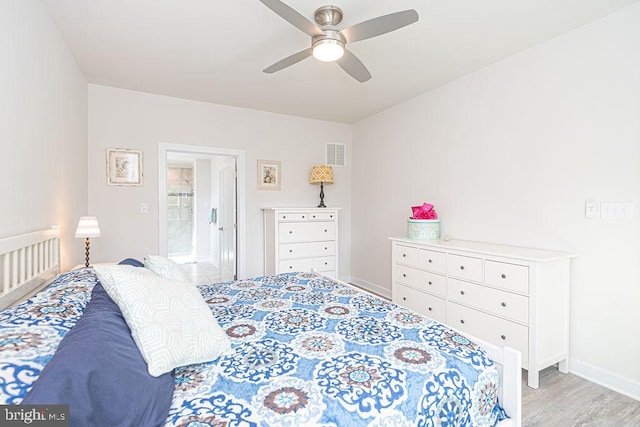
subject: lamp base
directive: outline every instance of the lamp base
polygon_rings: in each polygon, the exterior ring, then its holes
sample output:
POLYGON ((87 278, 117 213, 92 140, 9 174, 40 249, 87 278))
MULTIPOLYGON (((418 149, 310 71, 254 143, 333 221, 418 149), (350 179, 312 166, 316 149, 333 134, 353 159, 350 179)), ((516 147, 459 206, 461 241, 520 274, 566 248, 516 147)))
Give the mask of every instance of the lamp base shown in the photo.
POLYGON ((326 208, 326 204, 325 206, 324 201, 323 183, 321 181, 320 186, 320 204, 317 206, 320 208, 326 208))
POLYGON ((85 267, 88 268, 90 264, 89 263, 90 243, 90 239, 87 237, 85 241, 85 267))

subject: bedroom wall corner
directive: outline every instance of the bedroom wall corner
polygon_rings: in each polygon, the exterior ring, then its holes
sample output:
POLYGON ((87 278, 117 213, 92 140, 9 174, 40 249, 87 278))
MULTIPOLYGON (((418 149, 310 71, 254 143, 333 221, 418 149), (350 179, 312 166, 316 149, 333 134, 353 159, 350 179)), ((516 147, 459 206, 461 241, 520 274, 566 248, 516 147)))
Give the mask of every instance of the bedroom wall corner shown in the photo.
POLYGON ((0 63, 4 65, 0 69, 0 115, 5 118, 6 126, 0 126, 0 158, 4 161, 0 172, 0 193, 4 196, 0 206, 0 237, 18 234, 48 228, 55 224, 61 228, 61 269, 65 270, 82 261, 83 244, 73 237, 79 216, 87 214, 87 81, 41 2, 36 0, 0 1, 0 63))

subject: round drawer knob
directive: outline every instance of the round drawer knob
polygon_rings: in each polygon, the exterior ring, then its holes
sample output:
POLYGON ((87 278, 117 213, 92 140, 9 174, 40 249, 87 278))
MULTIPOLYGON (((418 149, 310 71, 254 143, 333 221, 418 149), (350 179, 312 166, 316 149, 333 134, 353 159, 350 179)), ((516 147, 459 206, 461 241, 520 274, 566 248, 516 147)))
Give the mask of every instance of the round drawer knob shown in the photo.
POLYGON ((405 297, 403 297, 403 299, 405 302, 407 298, 405 297))
POLYGON ((502 307, 506 307, 508 305, 504 302, 502 302, 501 305, 502 307))
POLYGON ((326 228, 324 231, 325 233, 329 231, 327 230, 326 228))
POLYGON ((432 260, 430 259, 427 261, 430 263, 432 263, 432 260))
POLYGON ((333 215, 330 215, 330 218, 333 218, 333 215))
POLYGON ((306 216, 302 215, 302 219, 306 218, 304 217, 306 216))
POLYGON ((460 321, 461 324, 464 324, 465 322, 464 318, 463 320, 462 318, 460 321))
POLYGON ((464 268, 464 265, 461 265, 460 268, 462 270, 464 270, 465 266, 464 268))
POLYGON ((316 218, 316 215, 313 215, 312 218, 316 218))
POLYGON ((428 310, 431 311, 432 311, 432 307, 428 307, 428 310))
POLYGON ((430 281, 428 281, 428 285, 432 285, 432 282, 430 281))
POLYGON ((328 263, 326 262, 323 264, 328 265, 328 263))
POLYGON ((507 277, 506 274, 501 274, 501 278, 505 279, 507 277))
POLYGON ((463 295, 466 293, 464 291, 460 291, 460 294, 463 295))
POLYGON ((325 246, 324 250, 328 250, 327 246, 326 248, 325 246))
POLYGON ((293 269, 293 266, 290 266, 289 269, 293 269))
POLYGON ((403 277, 406 277, 406 275, 407 274, 403 273, 403 277))
POLYGON ((293 232, 291 231, 289 231, 289 234, 293 234, 293 232))
POLYGON ((290 249, 289 252, 290 253, 294 252, 290 249))
POLYGON ((285 219, 288 217, 284 216, 281 218, 285 219))
POLYGON ((506 335, 501 335, 501 339, 504 340, 506 340, 506 335))

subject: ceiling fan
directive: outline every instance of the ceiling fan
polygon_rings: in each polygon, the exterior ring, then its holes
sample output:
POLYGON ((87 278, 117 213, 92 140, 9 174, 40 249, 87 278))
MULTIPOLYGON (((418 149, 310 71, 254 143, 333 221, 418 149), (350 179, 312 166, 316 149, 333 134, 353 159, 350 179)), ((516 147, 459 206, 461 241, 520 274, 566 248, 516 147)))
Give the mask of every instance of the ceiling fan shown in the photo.
POLYGON ((310 47, 285 58, 264 69, 263 72, 271 74, 295 64, 312 55, 318 60, 328 62, 337 62, 342 69, 359 82, 365 82, 371 78, 371 74, 365 66, 355 55, 345 48, 346 44, 375 37, 401 28, 417 21, 419 17, 416 11, 412 9, 385 15, 365 21, 342 30, 335 27, 342 21, 343 13, 341 9, 335 6, 322 6, 315 11, 314 18, 317 25, 286 4, 278 0, 259 0, 266 6, 281 17, 313 38, 310 47))

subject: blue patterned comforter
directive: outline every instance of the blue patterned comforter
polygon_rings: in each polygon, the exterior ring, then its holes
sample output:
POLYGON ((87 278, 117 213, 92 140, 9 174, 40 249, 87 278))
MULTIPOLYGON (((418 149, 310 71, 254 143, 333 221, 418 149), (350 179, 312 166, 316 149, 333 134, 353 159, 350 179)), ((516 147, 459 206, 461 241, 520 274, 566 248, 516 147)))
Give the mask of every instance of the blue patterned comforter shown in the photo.
MULTIPOLYGON (((232 342, 232 352, 215 361, 176 369, 173 402, 165 424, 172 426, 413 426, 493 426, 505 416, 497 401, 499 382, 497 369, 481 348, 450 329, 421 315, 318 275, 306 273, 287 274, 198 287, 232 342)), ((96 279, 89 269, 61 275, 51 286, 24 304, 0 312, 0 404, 20 403, 63 337, 82 314, 96 279)))

